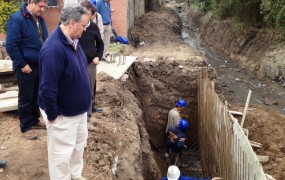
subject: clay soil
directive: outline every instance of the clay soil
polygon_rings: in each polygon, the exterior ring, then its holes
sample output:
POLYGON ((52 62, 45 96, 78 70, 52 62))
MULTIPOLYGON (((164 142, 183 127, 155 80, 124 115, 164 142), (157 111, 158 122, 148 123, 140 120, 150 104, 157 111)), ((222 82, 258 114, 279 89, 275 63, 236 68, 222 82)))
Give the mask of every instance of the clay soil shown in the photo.
MULTIPOLYGON (((149 12, 138 20, 131 32, 133 46, 126 47, 126 54, 137 56, 138 60, 128 71, 129 79, 125 82, 116 80, 104 73, 100 73, 97 80, 98 84, 96 100, 97 106, 104 108, 103 113, 93 113, 91 121, 94 128, 90 129, 88 142, 84 156, 84 166, 83 175, 91 180, 124 180, 129 179, 138 180, 143 179, 156 180, 165 175, 166 163, 160 156, 159 152, 162 147, 165 124, 168 110, 174 107, 174 102, 181 97, 186 98, 189 104, 183 116, 189 120, 191 125, 190 139, 194 141, 197 137, 197 73, 200 67, 207 66, 207 61, 198 50, 184 43, 180 36, 180 21, 176 12, 165 7, 155 12, 149 12), (150 141, 157 149, 150 145, 150 141)), ((6 180, 49 180, 48 172, 46 138, 46 130, 35 130, 39 135, 39 140, 31 141, 23 139, 19 130, 19 122, 16 111, 11 112, 0 113, 0 159, 6 159, 9 163, 0 174, 0 179, 6 180)), ((263 147, 256 149, 257 155, 266 155, 270 156, 270 161, 263 165, 265 172, 280 180, 285 177, 285 117, 265 106, 249 105, 251 110, 247 112, 245 126, 249 131, 249 139, 261 143, 263 147)), ((225 93, 226 98, 231 99, 231 110, 242 111, 244 100, 237 99, 235 93, 228 93, 227 89, 220 87, 219 91, 225 93)), ((214 70, 210 72, 211 79, 218 79, 214 70)))

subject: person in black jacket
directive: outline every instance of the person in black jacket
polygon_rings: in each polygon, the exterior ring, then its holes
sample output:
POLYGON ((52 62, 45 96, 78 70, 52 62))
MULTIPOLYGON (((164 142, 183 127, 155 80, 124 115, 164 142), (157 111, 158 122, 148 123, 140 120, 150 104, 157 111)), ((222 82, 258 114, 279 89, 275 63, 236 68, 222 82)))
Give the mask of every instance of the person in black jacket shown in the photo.
POLYGON ((90 18, 89 25, 86 30, 79 39, 79 42, 86 56, 88 63, 88 72, 89 80, 91 91, 93 95, 88 113, 88 120, 90 121, 92 110, 96 112, 102 112, 102 109, 97 108, 92 106, 95 104, 96 86, 96 68, 103 55, 104 49, 104 44, 102 39, 100 33, 98 26, 93 22, 92 17, 94 17, 96 10, 94 6, 91 2, 85 0, 80 3, 81 6, 87 10, 90 14, 90 18))

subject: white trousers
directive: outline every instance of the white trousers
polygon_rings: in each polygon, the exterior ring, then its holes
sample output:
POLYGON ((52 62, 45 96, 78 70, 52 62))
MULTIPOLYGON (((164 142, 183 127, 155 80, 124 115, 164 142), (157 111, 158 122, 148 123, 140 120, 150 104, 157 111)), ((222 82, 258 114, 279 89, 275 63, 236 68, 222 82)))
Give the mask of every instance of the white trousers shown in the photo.
POLYGON ((46 124, 47 130, 48 161, 50 180, 68 180, 75 179, 81 176, 83 168, 83 156, 84 150, 87 140, 88 135, 87 122, 87 112, 76 116, 67 117, 60 115, 53 121, 48 122, 46 113, 40 108, 41 113, 46 124))

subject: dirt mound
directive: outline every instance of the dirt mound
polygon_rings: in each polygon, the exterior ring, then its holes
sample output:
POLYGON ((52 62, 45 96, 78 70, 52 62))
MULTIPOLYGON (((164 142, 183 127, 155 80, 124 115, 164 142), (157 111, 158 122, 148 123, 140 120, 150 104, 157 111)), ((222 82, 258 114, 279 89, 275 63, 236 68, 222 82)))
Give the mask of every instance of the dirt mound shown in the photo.
POLYGON ((141 45, 141 43, 150 44, 156 42, 167 42, 176 41, 181 38, 181 30, 180 25, 181 23, 177 13, 173 9, 164 7, 162 8, 155 10, 157 11, 152 11, 145 14, 136 21, 133 27, 130 31, 130 39, 132 44, 136 47, 141 45))
MULTIPOLYGON (((132 93, 129 92, 122 83, 112 78, 106 74, 100 72, 98 80, 97 103, 104 108, 103 113, 96 113, 92 114, 91 121, 94 127, 89 133, 88 143, 84 155, 84 169, 83 174, 87 179, 110 180, 115 179, 119 180, 134 179, 138 180, 147 179, 158 179, 162 176, 153 157, 149 143, 143 119, 143 113, 139 106, 139 103, 132 93)), ((22 138, 19 129, 19 122, 15 111, 11 113, 0 113, 0 148, 1 155, 0 159, 4 159, 8 161, 8 165, 0 175, 0 179, 11 179, 15 180, 20 179, 26 180, 26 179, 49 180, 48 172, 46 138, 46 131, 42 130, 35 130, 39 135, 39 140, 29 141, 22 138)))
POLYGON ((147 177, 150 179, 157 179, 160 177, 160 173, 156 164, 153 158, 148 140, 148 136, 145 130, 143 118, 143 113, 139 106, 138 100, 125 88, 123 84, 104 73, 101 73, 97 75, 99 83, 98 84, 97 97, 96 102, 104 109, 103 113, 94 113, 91 120, 95 128, 95 130, 89 133, 88 144, 85 158, 87 166, 85 166, 85 171, 88 175, 89 179, 115 179, 119 180, 132 179, 144 179, 147 177))

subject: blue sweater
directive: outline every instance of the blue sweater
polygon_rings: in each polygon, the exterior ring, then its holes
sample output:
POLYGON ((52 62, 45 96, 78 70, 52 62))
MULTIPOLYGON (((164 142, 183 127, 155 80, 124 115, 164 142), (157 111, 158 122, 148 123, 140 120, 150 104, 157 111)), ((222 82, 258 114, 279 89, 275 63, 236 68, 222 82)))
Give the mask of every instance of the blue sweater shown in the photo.
POLYGON ((40 108, 46 112, 49 121, 56 119, 58 115, 73 116, 81 114, 88 111, 91 99, 91 93, 88 79, 87 68, 87 60, 81 47, 78 43, 76 51, 68 41, 67 37, 63 33, 59 25, 52 34, 47 39, 40 52, 40 61, 39 74, 40 78, 39 97, 38 101, 40 108))
POLYGON ((105 4, 105 1, 103 0, 97 0, 96 5, 96 6, 98 12, 102 17, 103 25, 108 25, 112 23, 111 16, 111 7, 110 2, 108 2, 105 4), (106 5, 107 4, 107 7, 106 5))
MULTIPOLYGON (((32 16, 26 8, 27 3, 23 3, 19 11, 15 12, 8 20, 6 27, 7 28, 6 39, 6 50, 13 62, 13 69, 19 68, 23 68, 27 64, 32 64, 37 65, 39 61, 39 53, 42 46, 37 30, 37 28, 32 16)), ((44 20, 42 17, 38 17, 43 31, 44 39, 46 39, 48 35, 48 31, 44 20)))

